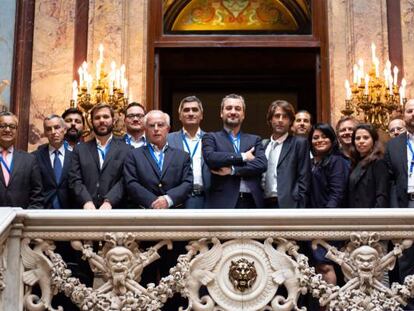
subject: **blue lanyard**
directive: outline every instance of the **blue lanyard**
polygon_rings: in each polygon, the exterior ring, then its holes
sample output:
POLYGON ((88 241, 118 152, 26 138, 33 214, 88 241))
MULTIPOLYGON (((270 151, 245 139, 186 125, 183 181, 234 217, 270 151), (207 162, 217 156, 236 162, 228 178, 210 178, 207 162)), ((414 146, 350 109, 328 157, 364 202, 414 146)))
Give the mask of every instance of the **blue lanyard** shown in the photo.
POLYGON ((182 130, 182 138, 184 143, 187 150, 190 155, 191 160, 193 160, 193 158, 197 150, 201 139, 199 138, 192 152, 191 151, 190 147, 185 136, 184 132, 182 130))
POLYGON ((0 154, 0 161, 4 166, 9 174, 10 176, 13 169, 14 163, 14 159, 13 157, 10 165, 10 168, 7 164, 5 160, 0 154))
POLYGON ((108 153, 110 146, 111 142, 103 149, 102 149, 98 146, 97 145, 97 149, 101 155, 103 161, 104 161, 107 153, 108 153))
POLYGON ((235 138, 231 135, 231 131, 228 135, 231 142, 237 154, 238 153, 239 155, 240 151, 240 132, 238 133, 236 138, 235 138))
POLYGON ((164 154, 162 150, 160 153, 160 155, 158 159, 156 155, 155 156, 155 152, 151 144, 147 144, 149 148, 150 153, 153 158, 155 161, 159 169, 159 171, 162 171, 163 162, 164 154))
POLYGON ((412 155, 412 158, 410 164, 410 172, 409 170, 410 176, 411 176, 413 172, 414 164, 414 151, 410 142, 409 138, 407 138, 407 145, 412 155))

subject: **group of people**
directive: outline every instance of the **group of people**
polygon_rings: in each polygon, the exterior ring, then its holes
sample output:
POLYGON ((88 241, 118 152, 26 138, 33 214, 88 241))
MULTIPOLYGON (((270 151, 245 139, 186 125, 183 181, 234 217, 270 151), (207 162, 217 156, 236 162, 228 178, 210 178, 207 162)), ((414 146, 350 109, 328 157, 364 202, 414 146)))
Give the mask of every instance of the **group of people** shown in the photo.
POLYGON ((293 106, 285 100, 276 100, 269 105, 266 119, 272 131, 270 138, 262 140, 259 136, 246 133, 241 130, 246 113, 246 105, 242 95, 230 94, 222 99, 220 113, 224 128, 217 132, 206 132, 201 129, 203 114, 203 103, 195 96, 188 96, 181 101, 178 111, 182 129, 170 134, 170 116, 159 110, 146 111, 144 106, 135 102, 129 104, 124 111, 126 134, 122 137, 113 136, 114 110, 105 103, 95 105, 91 111, 91 120, 94 137, 86 142, 82 141, 85 122, 82 112, 75 108, 69 108, 61 116, 53 114, 44 119, 44 135, 49 141, 30 154, 14 148, 18 126, 17 117, 8 111, 0 115, 1 182, 0 205, 28 208, 72 208, 95 209, 127 208, 307 208, 337 208, 342 207, 365 208, 414 207, 414 137, 414 99, 407 102, 402 119, 394 119, 389 124, 390 141, 385 152, 377 131, 372 125, 360 123, 352 117, 342 117, 334 128, 325 122, 312 125, 310 112, 304 111, 295 112, 293 106))

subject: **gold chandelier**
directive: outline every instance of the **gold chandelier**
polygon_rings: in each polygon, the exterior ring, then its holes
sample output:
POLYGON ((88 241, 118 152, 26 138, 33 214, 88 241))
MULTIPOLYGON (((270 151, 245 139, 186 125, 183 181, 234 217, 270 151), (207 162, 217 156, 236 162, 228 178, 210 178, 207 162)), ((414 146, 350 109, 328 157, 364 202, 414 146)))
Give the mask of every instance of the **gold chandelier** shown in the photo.
POLYGON ((96 69, 94 74, 91 74, 90 66, 85 60, 78 70, 79 82, 75 79, 72 84, 72 98, 70 102, 70 107, 79 109, 84 115, 88 129, 84 132, 84 136, 88 136, 92 131, 92 124, 90 116, 90 112, 95 105, 103 102, 109 104, 114 110, 116 114, 115 120, 114 131, 116 135, 123 135, 123 127, 120 123, 120 115, 128 103, 128 82, 125 76, 125 65, 121 65, 118 69, 114 61, 111 62, 109 75, 106 71, 103 54, 104 48, 101 43, 99 46, 99 57, 96 63, 96 69))
POLYGON ((379 64, 379 60, 376 56, 375 52, 376 48, 373 42, 371 46, 372 58, 372 62, 370 70, 366 73, 364 70, 364 61, 360 58, 357 65, 356 63, 353 68, 353 82, 351 87, 349 80, 345 81, 346 96, 345 107, 341 112, 343 115, 350 116, 354 114, 363 115, 364 122, 373 124, 375 127, 386 130, 392 113, 400 113, 407 100, 406 97, 406 80, 403 78, 399 87, 398 83, 398 69, 396 65, 391 72, 391 62, 388 60, 383 71, 383 75, 380 74, 379 64))

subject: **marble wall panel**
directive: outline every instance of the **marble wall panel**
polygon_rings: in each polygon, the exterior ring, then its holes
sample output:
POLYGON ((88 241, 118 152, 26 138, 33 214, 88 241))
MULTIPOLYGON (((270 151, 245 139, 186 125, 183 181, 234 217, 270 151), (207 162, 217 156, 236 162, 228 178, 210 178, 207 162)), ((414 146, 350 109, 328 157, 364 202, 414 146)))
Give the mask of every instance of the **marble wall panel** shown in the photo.
POLYGON ((69 0, 36 0, 33 54, 32 76, 31 95, 30 120, 29 151, 33 150, 40 144, 46 142, 45 138, 42 138, 43 130, 43 121, 44 117, 52 113, 60 114, 68 107, 71 96, 71 91, 74 39, 74 27, 75 1, 69 0))
POLYGON ((352 80, 352 69, 353 65, 359 58, 363 58, 366 65, 366 70, 371 63, 371 43, 374 42, 377 47, 377 55, 383 67, 388 57, 388 36, 386 10, 386 0, 337 0, 333 1, 328 1, 328 25, 329 47, 330 82, 331 100, 331 120, 334 125, 341 115, 340 111, 344 108, 345 94, 344 83, 345 79, 352 80))
POLYGON ((414 52, 413 54, 414 48, 414 1, 410 0, 401 0, 401 24, 402 30, 403 52, 404 69, 405 77, 407 81, 407 98, 414 98, 414 52))
POLYGON ((8 108, 10 103, 10 85, 12 76, 13 54, 14 38, 16 7, 16 0, 1 0, 0 19, 0 91, 0 110, 3 104, 5 106, 8 108))
POLYGON ((147 0, 91 0, 89 10, 88 56, 88 61, 93 65, 99 56, 98 47, 101 42, 104 46, 105 50, 104 55, 107 71, 109 71, 110 62, 115 61, 117 65, 125 64, 126 68, 126 74, 129 84, 129 97, 130 101, 134 101, 145 102, 144 89, 145 91, 146 59, 146 16, 147 0))

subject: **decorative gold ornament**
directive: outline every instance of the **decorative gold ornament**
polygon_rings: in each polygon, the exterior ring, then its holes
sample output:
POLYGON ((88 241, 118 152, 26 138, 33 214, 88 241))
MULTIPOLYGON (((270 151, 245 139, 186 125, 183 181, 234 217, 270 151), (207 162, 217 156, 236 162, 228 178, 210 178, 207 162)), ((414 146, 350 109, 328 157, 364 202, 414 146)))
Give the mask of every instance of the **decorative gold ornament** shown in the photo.
POLYGON ((364 70, 364 62, 361 58, 353 68, 353 82, 351 87, 350 82, 346 79, 345 84, 346 93, 345 108, 341 112, 343 115, 350 116, 354 114, 358 115, 363 114, 363 118, 364 122, 373 124, 376 127, 385 130, 387 129, 390 118, 393 113, 400 113, 407 100, 406 97, 406 80, 403 78, 399 87, 398 82, 398 68, 396 65, 391 71, 391 61, 387 61, 383 72, 383 76, 380 75, 379 64, 379 60, 376 56, 375 52, 376 48, 373 42, 371 46, 372 54, 372 63, 371 68, 367 74, 364 70))
POLYGON ((124 135, 122 126, 119 126, 119 117, 128 103, 128 82, 125 76, 126 72, 125 65, 121 65, 118 69, 114 61, 111 62, 109 75, 105 70, 105 66, 103 54, 104 49, 102 43, 99 46, 99 57, 96 63, 95 77, 89 73, 89 64, 85 61, 78 70, 79 78, 79 82, 75 79, 72 84, 72 97, 70 104, 70 108, 77 108, 83 112, 88 128, 84 133, 85 137, 92 132, 92 124, 90 116, 90 112, 95 105, 102 103, 107 103, 113 108, 116 114, 114 128, 114 134, 119 135, 124 135))
POLYGON ((243 292, 247 289, 251 288, 255 281, 257 277, 256 267, 255 269, 254 261, 250 262, 246 258, 241 258, 236 261, 231 261, 229 272, 229 278, 235 289, 239 290, 239 291, 243 292))

